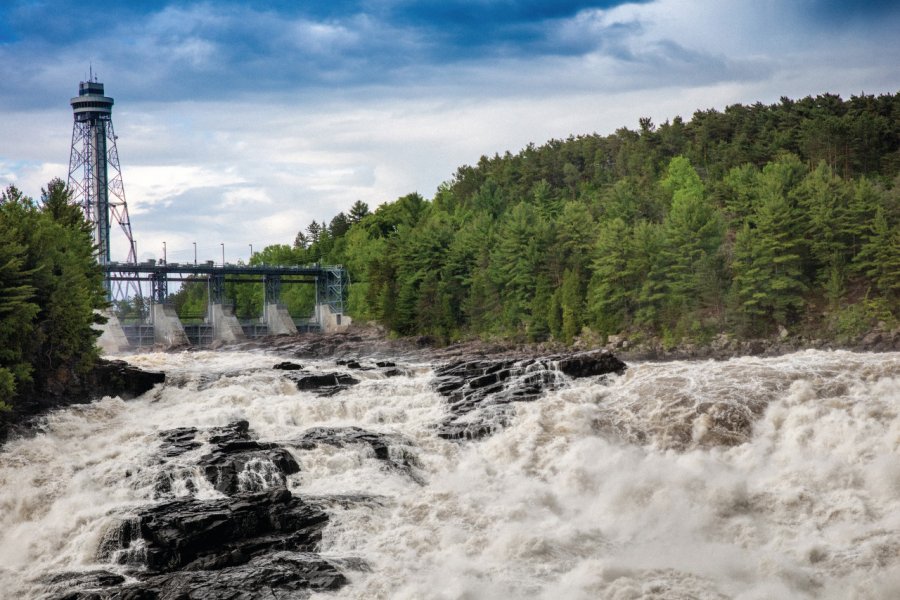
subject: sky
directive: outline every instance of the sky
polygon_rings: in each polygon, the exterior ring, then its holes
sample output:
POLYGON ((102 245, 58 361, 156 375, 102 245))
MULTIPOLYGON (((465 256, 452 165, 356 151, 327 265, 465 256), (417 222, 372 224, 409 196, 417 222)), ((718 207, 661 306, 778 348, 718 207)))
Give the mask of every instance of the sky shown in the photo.
MULTIPOLYGON (((196 243, 200 260, 220 260, 223 243, 227 262, 247 260, 249 252, 273 244, 289 244, 312 220, 327 221, 360 199, 372 208, 414 191, 428 198, 461 167, 482 157, 580 134, 609 134, 622 127, 637 129, 641 116, 659 123, 700 110, 828 93, 851 95, 897 93, 900 83, 900 3, 890 0, 654 0, 650 1, 372 0, 299 1, 295 0, 128 0, 0 0, 0 186, 15 185, 35 199, 53 177, 67 177, 72 133, 71 99, 91 71, 115 100, 113 119, 128 206, 140 258, 162 258, 164 241, 169 262, 192 262, 196 243)), ((112 233, 113 259, 124 259, 128 249, 118 229, 112 233)))

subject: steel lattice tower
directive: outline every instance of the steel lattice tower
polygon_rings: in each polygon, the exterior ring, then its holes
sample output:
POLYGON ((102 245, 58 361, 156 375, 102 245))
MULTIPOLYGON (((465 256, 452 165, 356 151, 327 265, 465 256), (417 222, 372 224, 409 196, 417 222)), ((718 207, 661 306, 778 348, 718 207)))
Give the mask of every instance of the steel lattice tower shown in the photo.
MULTIPOLYGON (((129 250, 126 263, 136 264, 136 249, 128 213, 111 114, 114 99, 104 95, 104 86, 92 75, 88 81, 80 83, 78 96, 71 99, 70 103, 74 112, 74 120, 67 187, 72 192, 72 198, 82 209, 86 218, 93 226, 93 236, 97 251, 97 260, 102 266, 112 262, 110 251, 110 224, 112 219, 120 225, 127 239, 129 250)), ((140 296, 140 289, 135 282, 117 283, 114 290, 113 282, 107 278, 105 284, 109 300, 122 300, 130 296, 140 296)))

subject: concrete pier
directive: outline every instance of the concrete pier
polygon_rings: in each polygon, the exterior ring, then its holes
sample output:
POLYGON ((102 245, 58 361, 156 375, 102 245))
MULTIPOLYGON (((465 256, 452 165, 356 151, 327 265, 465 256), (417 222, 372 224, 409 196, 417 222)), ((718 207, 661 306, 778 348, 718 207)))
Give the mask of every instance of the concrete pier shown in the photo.
POLYGON ((120 352, 130 350, 130 345, 123 328, 118 318, 110 309, 100 311, 96 311, 108 320, 105 324, 95 326, 94 328, 102 333, 97 340, 97 344, 105 354, 114 354, 120 352))
POLYGON ((330 305, 326 304, 317 304, 315 310, 315 321, 319 324, 321 331, 328 333, 346 330, 352 322, 352 318, 346 315, 334 312, 330 305))
POLYGON ((174 308, 168 305, 154 304, 152 307, 152 314, 154 329, 154 336, 155 342, 170 348, 191 345, 174 308))
POLYGON ((220 304, 210 304, 210 311, 211 319, 214 330, 214 338, 223 342, 230 343, 244 341, 246 337, 242 328, 238 320, 233 314, 232 310, 220 304))
POLYGON ((267 304, 265 312, 269 335, 281 335, 286 334, 293 335, 298 333, 297 329, 290 315, 285 307, 280 304, 267 304))

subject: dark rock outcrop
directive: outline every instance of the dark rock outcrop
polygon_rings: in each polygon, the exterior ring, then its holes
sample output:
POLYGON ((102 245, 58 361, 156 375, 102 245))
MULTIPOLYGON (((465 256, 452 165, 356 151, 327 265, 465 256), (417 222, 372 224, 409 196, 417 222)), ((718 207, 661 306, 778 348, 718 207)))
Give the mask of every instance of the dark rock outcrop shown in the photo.
POLYGON ((105 571, 56 575, 48 584, 52 589, 68 585, 70 589, 54 597, 73 600, 185 598, 191 599, 248 598, 305 598, 310 590, 335 590, 348 582, 335 561, 325 559, 315 553, 328 517, 321 507, 281 489, 209 501, 193 499, 171 501, 146 508, 136 516, 124 520, 105 537, 98 559, 128 565, 127 574, 138 581, 127 582, 120 576, 105 571))
POLYGON ((335 590, 346 584, 346 578, 338 569, 338 562, 310 553, 277 552, 253 558, 245 564, 216 570, 193 570, 161 575, 145 576, 138 582, 124 585, 112 584, 108 587, 82 585, 80 574, 73 574, 68 583, 68 591, 52 596, 53 600, 158 600, 162 599, 207 600, 295 600, 309 597, 311 592, 335 590))
POLYGON ((277 370, 286 370, 291 371, 300 370, 304 367, 301 364, 288 361, 284 361, 274 365, 273 368, 277 370))
MULTIPOLYGON (((299 465, 284 446, 255 440, 247 421, 239 420, 223 426, 205 429, 183 427, 160 433, 162 444, 158 455, 163 471, 156 489, 165 496, 172 489, 173 473, 179 469, 202 473, 224 497, 215 499, 175 498, 140 509, 136 514, 125 516, 105 534, 97 555, 99 561, 120 565, 128 578, 106 571, 60 574, 46 581, 49 597, 68 600, 133 599, 305 598, 313 591, 334 590, 348 583, 343 570, 368 568, 358 559, 327 559, 317 554, 322 532, 329 519, 326 509, 373 501, 367 496, 345 496, 306 498, 295 496, 285 487, 286 475, 299 471, 299 465), (272 479, 261 483, 262 491, 256 491, 252 476, 267 475, 272 479), (188 453, 197 449, 209 451, 194 460, 188 453)), ((330 437, 325 430, 310 435, 295 446, 309 448, 318 443, 367 443, 378 447, 377 454, 393 458, 400 456, 386 449, 393 438, 368 432, 334 430, 330 437)), ((183 485, 189 491, 196 491, 196 485, 183 485)))
POLYGON ((624 371, 626 365, 606 350, 576 354, 524 359, 479 359, 448 364, 436 369, 435 390, 448 398, 451 416, 438 426, 438 436, 448 439, 481 438, 507 425, 513 410, 508 405, 513 402, 532 401, 546 393, 563 387, 569 378, 600 376, 624 371))
POLYGON ((179 456, 200 447, 202 444, 195 439, 198 431, 196 427, 184 427, 171 430, 164 431, 159 434, 162 441, 160 453, 165 457, 171 458, 179 456))
POLYGON ((609 352, 604 350, 599 350, 568 355, 558 356, 547 359, 556 365, 561 372, 573 378, 600 376, 612 373, 621 374, 626 368, 626 364, 609 352))
POLYGON ((4 443, 11 433, 27 434, 33 425, 33 418, 54 409, 74 404, 82 404, 107 396, 132 399, 149 391, 157 384, 165 381, 165 375, 159 372, 145 371, 120 360, 112 360, 100 359, 89 373, 81 375, 64 366, 59 368, 46 378, 38 388, 23 391, 21 395, 12 400, 12 411, 0 412, 0 444, 4 443))
POLYGON ((251 493, 215 500, 182 499, 162 503, 145 509, 134 518, 124 520, 108 537, 100 552, 100 559, 127 561, 154 574, 180 570, 208 570, 243 564, 255 556, 274 550, 314 551, 329 517, 320 508, 294 496, 285 487, 263 492, 251 493), (140 544, 140 553, 130 553, 128 547, 117 547, 123 539, 128 544, 140 544))
POLYGON ((297 374, 291 373, 290 377, 296 384, 298 388, 303 391, 314 391, 320 396, 329 396, 334 395, 360 382, 359 380, 345 373, 331 373, 317 374, 299 373, 297 374))
POLYGON ((90 377, 90 385, 97 397, 113 395, 126 399, 134 398, 147 392, 157 384, 165 382, 165 375, 160 372, 145 371, 131 365, 124 361, 118 360, 104 360, 97 363, 90 377))
POLYGON ((206 477, 215 489, 226 495, 234 494, 239 491, 259 491, 280 485, 285 485, 285 476, 299 472, 300 467, 288 451, 273 444, 265 444, 253 441, 242 443, 234 443, 221 446, 216 450, 200 458, 200 465, 206 477))
MULTIPOLYGON (((248 421, 242 420, 204 431, 212 449, 198 459, 197 466, 214 488, 225 495, 232 495, 241 492, 254 492, 286 485, 286 476, 299 472, 300 468, 288 450, 274 443, 259 442, 251 438, 248 421)), ((164 459, 176 457, 202 446, 200 430, 194 428, 180 428, 160 433, 163 442, 159 455, 164 459)), ((180 474, 170 469, 166 469, 157 477, 156 492, 158 496, 165 497, 172 491, 174 480, 180 474)), ((195 485, 188 479, 187 489, 192 492, 195 485)))
POLYGON ((417 456, 412 452, 412 442, 401 435, 372 432, 356 427, 316 427, 307 430, 297 438, 285 443, 294 447, 304 450, 310 450, 321 444, 339 447, 356 444, 367 445, 373 450, 375 457, 392 467, 401 470, 421 484, 421 478, 414 469, 418 466, 417 456))

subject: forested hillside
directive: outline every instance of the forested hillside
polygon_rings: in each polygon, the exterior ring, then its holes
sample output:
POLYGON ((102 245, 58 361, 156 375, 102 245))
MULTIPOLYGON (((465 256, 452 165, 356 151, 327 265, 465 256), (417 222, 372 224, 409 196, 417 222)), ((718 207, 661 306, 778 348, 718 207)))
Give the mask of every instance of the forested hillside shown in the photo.
MULTIPOLYGON (((766 336, 782 330, 811 331, 831 339, 852 338, 880 322, 895 326, 900 309, 900 94, 843 99, 833 95, 696 112, 688 122, 678 118, 658 126, 642 118, 636 131, 624 128, 611 135, 584 135, 491 157, 461 168, 428 200, 414 193, 382 205, 372 213, 360 201, 327 224, 314 222, 298 235, 293 246, 274 246, 256 255, 253 261, 296 264, 317 262, 346 265, 353 279, 348 309, 356 319, 377 320, 398 334, 428 334, 446 340, 475 335, 570 342, 582 333, 658 336, 668 345, 728 332, 743 336, 766 336)), ((299 291, 290 300, 296 311, 313 300, 299 291)))
POLYGON ((72 203, 63 181, 55 178, 43 191, 40 203, 34 202, 12 185, 0 194, 0 410, 8 409, 18 397, 42 391, 51 380, 65 386, 65 379, 88 371, 97 357, 95 343, 98 333, 91 328, 96 319, 94 311, 106 304, 102 274, 93 256, 91 233, 80 208, 72 203))

